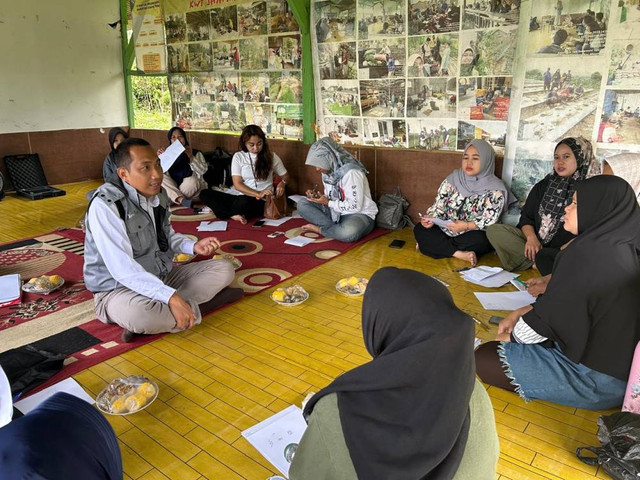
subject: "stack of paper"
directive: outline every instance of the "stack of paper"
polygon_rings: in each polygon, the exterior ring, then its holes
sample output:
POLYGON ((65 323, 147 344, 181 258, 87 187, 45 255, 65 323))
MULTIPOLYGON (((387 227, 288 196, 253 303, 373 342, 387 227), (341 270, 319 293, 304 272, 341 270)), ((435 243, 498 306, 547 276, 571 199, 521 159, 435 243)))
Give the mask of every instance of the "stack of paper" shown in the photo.
POLYGON ((267 218, 262 219, 264 223, 264 225, 269 226, 280 226, 284 223, 291 219, 290 215, 276 220, 272 219, 265 219, 267 218))
POLYGON ((309 237, 302 236, 298 236, 289 239, 284 242, 286 244, 301 247, 303 247, 311 243, 313 243, 314 239, 309 237))
POLYGON ((474 292, 475 295, 485 309, 490 310, 499 310, 512 311, 533 303, 535 303, 536 299, 526 291, 520 291, 518 292, 498 292, 494 293, 474 292))
POLYGON ((460 272, 464 280, 479 285, 490 288, 499 288, 518 276, 518 274, 505 271, 499 267, 480 266, 460 272))
POLYGON ((226 221, 213 221, 209 222, 205 221, 201 221, 197 228, 197 231, 203 232, 226 231, 228 222, 226 221))
POLYGON ((60 382, 42 390, 37 393, 15 403, 14 406, 24 414, 26 414, 56 393, 63 392, 73 395, 91 404, 94 404, 94 399, 86 393, 86 391, 72 378, 68 378, 60 382))
POLYGON ((20 274, 10 274, 6 275, 0 276, 0 307, 20 303, 21 297, 21 278, 20 274))
POLYGON ((171 167, 175 161, 185 149, 180 141, 174 141, 163 153, 159 155, 161 162, 162 170, 166 173, 171 167))

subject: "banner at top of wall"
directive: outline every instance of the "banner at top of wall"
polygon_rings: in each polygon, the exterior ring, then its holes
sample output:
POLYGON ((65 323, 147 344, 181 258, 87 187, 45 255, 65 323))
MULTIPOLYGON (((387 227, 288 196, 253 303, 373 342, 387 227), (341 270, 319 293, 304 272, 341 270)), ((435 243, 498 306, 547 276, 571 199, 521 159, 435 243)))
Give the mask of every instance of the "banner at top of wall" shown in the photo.
POLYGON ((137 69, 149 73, 162 73, 166 72, 166 55, 164 30, 160 5, 160 0, 136 0, 133 6, 132 12, 133 30, 133 39, 135 48, 137 69))
POLYGON ((192 12, 210 9, 212 8, 233 5, 240 3, 238 0, 162 0, 163 11, 165 14, 178 13, 192 12))

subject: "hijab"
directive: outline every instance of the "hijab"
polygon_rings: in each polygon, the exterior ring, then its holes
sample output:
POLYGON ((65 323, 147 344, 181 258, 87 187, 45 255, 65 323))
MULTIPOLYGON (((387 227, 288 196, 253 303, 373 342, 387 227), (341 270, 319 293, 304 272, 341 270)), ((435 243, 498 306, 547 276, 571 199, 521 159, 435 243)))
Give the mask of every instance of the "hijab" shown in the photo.
POLYGON ((456 169, 445 179, 464 197, 470 197, 474 195, 482 195, 492 191, 498 191, 502 192, 504 200, 504 211, 516 199, 502 181, 494 175, 495 167, 495 153, 493 147, 486 140, 476 139, 468 143, 464 150, 464 154, 472 146, 476 148, 480 156, 481 162, 481 169, 477 176, 470 176, 466 175, 463 169, 456 169))
POLYGON ((417 479, 451 479, 457 471, 465 449, 470 424, 469 403, 475 382, 473 346, 474 330, 472 319, 456 307, 448 290, 433 278, 413 270, 384 267, 372 276, 364 296, 362 316, 362 328, 365 345, 373 360, 343 374, 311 398, 303 412, 307 419, 318 400, 326 394, 337 393, 341 424, 348 450, 359 478, 369 480, 406 478, 417 479))
POLYGON ((537 234, 542 243, 546 245, 551 241, 563 223, 564 209, 571 201, 577 182, 586 179, 595 158, 591 143, 582 137, 569 137, 559 141, 554 150, 563 144, 568 145, 576 158, 577 168, 573 175, 563 178, 554 171, 546 177, 549 181, 538 210, 541 221, 537 234))
POLYGON ((170 144, 172 143, 171 140, 172 134, 173 136, 174 131, 179 130, 182 135, 185 141, 184 147, 185 145, 185 147, 189 146, 189 143, 187 135, 184 129, 180 127, 176 126, 173 126, 168 132, 167 136, 170 144))
POLYGON ((115 141, 118 134, 121 134, 124 138, 125 139, 129 138, 129 134, 126 131, 119 127, 115 127, 110 129, 108 134, 109 144, 111 151, 111 152, 115 153, 115 148, 114 150, 113 144, 115 141))
MULTIPOLYGON (((341 196, 339 182, 346 173, 352 170, 359 170, 365 173, 368 173, 363 164, 351 154, 329 137, 324 137, 317 141, 311 146, 304 164, 320 168, 328 172, 322 174, 323 183, 331 185, 331 190, 329 193, 329 200, 340 200, 341 196)), ((337 223, 340 218, 340 212, 331 209, 332 220, 337 223)))
POLYGON ((636 250, 640 244, 640 210, 632 187, 621 178, 609 175, 598 175, 577 184, 577 206, 578 234, 575 240, 556 257, 552 277, 545 294, 538 299, 531 311, 522 317, 536 332, 556 342, 565 355, 574 362, 581 363, 594 370, 627 381, 635 346, 640 339, 640 267, 636 250))
POLYGON ((631 185, 636 195, 637 200, 640 204, 640 154, 636 153, 622 153, 607 157, 605 161, 608 163, 615 175, 624 179, 631 185))

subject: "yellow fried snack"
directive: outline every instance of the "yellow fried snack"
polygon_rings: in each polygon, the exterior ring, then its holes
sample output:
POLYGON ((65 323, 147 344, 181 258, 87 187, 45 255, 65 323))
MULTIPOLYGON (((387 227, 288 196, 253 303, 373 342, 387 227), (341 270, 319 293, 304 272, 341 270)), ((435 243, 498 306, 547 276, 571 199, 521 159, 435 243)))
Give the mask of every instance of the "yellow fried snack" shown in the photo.
POLYGON ((338 285, 339 288, 345 288, 348 284, 348 279, 346 278, 344 278, 339 280, 338 285))
POLYGON ((117 414, 126 412, 125 399, 123 398, 117 398, 111 405, 111 413, 117 414))
POLYGON ((285 296, 285 292, 281 289, 277 289, 277 290, 273 292, 272 297, 273 300, 276 301, 280 302, 284 301, 285 296))
POLYGON ((359 283, 359 279, 357 277, 353 276, 349 278, 347 284, 349 286, 354 286, 358 284, 359 283))
POLYGON ((146 404, 147 400, 144 396, 137 394, 127 396, 124 402, 126 408, 129 412, 133 412, 138 410, 146 404))
POLYGON ((150 382, 146 382, 142 384, 137 388, 135 395, 145 397, 143 398, 148 399, 154 396, 156 392, 156 391, 155 387, 150 382))
POLYGON ((30 279, 28 283, 30 284, 34 284, 38 279, 38 277, 34 277, 30 279))
POLYGON ((57 285, 61 283, 62 281, 62 277, 59 275, 53 275, 49 277, 49 281, 54 284, 57 285))
POLYGON ((174 260, 177 262, 184 262, 189 260, 190 259, 190 255, 184 253, 180 253, 175 255, 174 260))

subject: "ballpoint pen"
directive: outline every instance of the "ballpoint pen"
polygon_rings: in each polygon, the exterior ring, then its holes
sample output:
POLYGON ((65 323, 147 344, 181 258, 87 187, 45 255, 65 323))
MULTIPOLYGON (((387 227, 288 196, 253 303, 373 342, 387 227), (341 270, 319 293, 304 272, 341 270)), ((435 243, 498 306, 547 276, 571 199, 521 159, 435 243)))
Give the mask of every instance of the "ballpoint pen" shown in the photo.
POLYGON ((483 329, 488 330, 489 330, 490 327, 483 322, 482 322, 474 317, 471 317, 475 323, 476 323, 482 327, 483 329))

